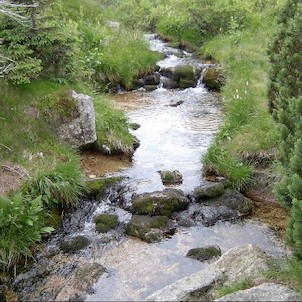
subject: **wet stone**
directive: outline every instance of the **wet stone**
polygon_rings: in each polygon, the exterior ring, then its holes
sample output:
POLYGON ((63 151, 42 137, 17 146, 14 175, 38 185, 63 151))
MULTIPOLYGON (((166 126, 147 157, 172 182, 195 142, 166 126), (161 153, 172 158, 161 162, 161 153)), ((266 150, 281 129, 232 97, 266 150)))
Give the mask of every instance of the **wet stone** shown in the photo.
POLYGON ((213 258, 220 257, 221 255, 221 250, 219 246, 206 246, 208 247, 194 248, 189 250, 186 256, 187 257, 195 259, 201 261, 209 260, 213 258))
POLYGON ((133 215, 132 219, 125 226, 125 230, 128 235, 139 238, 144 241, 151 243, 152 242, 157 242, 162 240, 165 232, 168 232, 166 227, 169 219, 165 216, 149 216, 133 215))
POLYGON ((159 171, 161 178, 163 184, 166 185, 181 184, 183 180, 182 174, 177 170, 173 170, 175 171, 159 171))
POLYGON ((60 249, 65 252, 75 252, 81 250, 85 248, 90 244, 90 240, 85 236, 79 235, 80 236, 65 238, 63 239, 60 244, 60 249))
POLYGON ((214 183, 216 182, 210 182, 208 183, 207 183, 194 189, 193 195, 196 201, 197 202, 201 201, 201 200, 209 198, 216 197, 224 193, 224 184, 220 182, 214 183))
POLYGON ((110 214, 98 214, 94 219, 94 221, 96 225, 96 231, 100 233, 105 233, 111 230, 116 228, 118 224, 118 218, 116 215, 110 214))
POLYGON ((171 189, 166 189, 164 190, 151 193, 147 193, 134 196, 132 200, 132 205, 130 211, 134 214, 145 215, 143 214, 156 215, 162 215, 166 216, 171 217, 172 213, 185 210, 189 204, 189 199, 185 196, 181 190, 171 189))

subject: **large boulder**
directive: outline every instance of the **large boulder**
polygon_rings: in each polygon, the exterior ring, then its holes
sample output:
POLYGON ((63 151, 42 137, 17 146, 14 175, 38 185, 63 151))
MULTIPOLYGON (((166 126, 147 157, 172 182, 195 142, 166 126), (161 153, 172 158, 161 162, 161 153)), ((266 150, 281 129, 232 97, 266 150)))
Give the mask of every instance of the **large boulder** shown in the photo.
POLYGON ((258 247, 251 244, 239 246, 231 249, 221 256, 213 265, 222 271, 225 275, 225 280, 224 284, 230 284, 237 281, 243 279, 254 278, 258 276, 259 272, 264 271, 268 269, 268 264, 267 264, 269 257, 265 252, 258 247))
POLYGON ((150 193, 146 193, 134 196, 132 199, 132 205, 130 211, 134 214, 145 215, 143 214, 156 215, 161 215, 171 217, 172 213, 185 210, 189 204, 189 199, 185 196, 181 190, 171 189, 164 189, 166 190, 150 193))
POLYGON ((280 284, 270 283, 264 283, 260 285, 253 287, 249 289, 241 290, 231 294, 226 295, 218 299, 214 300, 215 302, 230 301, 256 301, 254 302, 263 301, 302 301, 302 297, 289 288, 285 286, 280 284))
POLYGON ((222 272, 218 269, 209 265, 205 269, 177 281, 169 285, 149 296, 145 301, 190 301, 192 300, 187 300, 184 298, 192 293, 201 294, 205 292, 214 284, 223 278, 222 272))
POLYGON ((89 146, 97 140, 95 118, 95 114, 92 97, 84 94, 79 94, 74 91, 69 91, 70 95, 75 101, 75 106, 72 110, 73 114, 64 117, 56 127, 56 130, 60 140, 65 143, 73 147, 80 148, 84 148, 89 146))

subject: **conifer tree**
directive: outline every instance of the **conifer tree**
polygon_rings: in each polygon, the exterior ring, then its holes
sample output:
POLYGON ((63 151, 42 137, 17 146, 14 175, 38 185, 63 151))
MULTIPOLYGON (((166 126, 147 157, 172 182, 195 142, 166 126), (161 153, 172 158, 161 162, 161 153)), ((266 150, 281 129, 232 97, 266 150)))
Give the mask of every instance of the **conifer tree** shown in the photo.
POLYGON ((288 224, 286 237, 296 256, 302 259, 302 50, 302 41, 301 37, 302 27, 302 3, 298 0, 288 0, 281 13, 279 19, 279 30, 269 50, 271 64, 270 83, 268 91, 269 103, 269 109, 279 126, 280 132, 280 142, 279 147, 278 160, 282 169, 282 178, 276 185, 275 190, 277 198, 282 205, 290 209, 290 215, 288 224))

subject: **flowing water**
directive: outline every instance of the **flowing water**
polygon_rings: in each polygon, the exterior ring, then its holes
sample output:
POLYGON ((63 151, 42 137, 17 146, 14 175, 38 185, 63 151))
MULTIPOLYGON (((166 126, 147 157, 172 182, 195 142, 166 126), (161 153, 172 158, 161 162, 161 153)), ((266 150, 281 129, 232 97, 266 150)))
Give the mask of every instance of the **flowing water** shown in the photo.
MULTIPOLYGON (((94 205, 72 214, 69 222, 65 224, 63 235, 75 235, 84 234, 92 240, 89 248, 79 253, 78 257, 89 259, 97 259, 107 270, 95 284, 93 292, 86 296, 86 301, 141 301, 157 290, 177 280, 200 270, 207 264, 185 257, 189 249, 214 244, 219 245, 223 253, 234 246, 249 243, 255 243, 271 255, 281 255, 285 253, 284 245, 277 240, 273 232, 265 225, 257 221, 247 220, 235 223, 222 222, 210 227, 199 225, 188 228, 179 228, 174 236, 159 243, 148 244, 136 239, 128 238, 115 231, 99 235, 94 228, 93 217, 98 213, 116 213, 120 222, 130 221, 131 214, 117 206, 114 195, 100 201, 90 202, 94 205)), ((222 114, 217 95, 203 87, 201 76, 196 87, 181 90, 177 89, 171 90, 162 88, 162 84, 153 92, 138 91, 122 93, 115 96, 116 105, 125 110, 131 121, 139 124, 140 128, 133 132, 142 145, 135 151, 131 166, 113 175, 124 176, 123 186, 127 187, 126 200, 134 193, 152 192, 164 189, 158 170, 179 170, 183 176, 183 183, 175 187, 188 193, 203 182, 202 174, 201 156, 205 153, 221 122, 222 114)), ((190 53, 171 48, 153 35, 147 35, 152 49, 166 53, 166 58, 158 63, 159 68, 190 64, 197 70, 203 69, 208 65, 196 59, 190 53)), ((49 240, 48 249, 56 250, 60 237, 49 240)), ((70 261, 76 262, 74 254, 70 261)), ((37 291, 39 287, 32 287, 37 291)))

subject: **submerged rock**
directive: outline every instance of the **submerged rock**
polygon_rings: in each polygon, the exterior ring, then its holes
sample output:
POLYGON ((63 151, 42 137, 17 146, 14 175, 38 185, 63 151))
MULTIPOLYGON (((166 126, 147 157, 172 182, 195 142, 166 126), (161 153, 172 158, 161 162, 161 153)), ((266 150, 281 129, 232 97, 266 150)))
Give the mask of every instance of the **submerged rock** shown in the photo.
POLYGON ((201 261, 209 260, 216 257, 220 257, 221 255, 221 250, 219 246, 206 246, 208 247, 194 248, 189 250, 186 256, 187 257, 195 259, 201 261))
POLYGON ((118 218, 116 215, 110 214, 98 214, 94 219, 94 221, 96 225, 96 231, 100 233, 105 233, 111 230, 116 228, 118 224, 118 218))
POLYGON ((249 289, 241 290, 231 294, 226 295, 218 299, 214 300, 215 302, 230 301, 256 301, 254 302, 263 301, 302 301, 302 297, 289 288, 285 286, 280 284, 270 283, 264 283, 260 285, 249 289))
POLYGON ((172 213, 184 210, 189 206, 189 200, 184 194, 181 190, 171 189, 164 189, 166 190, 151 193, 147 193, 139 195, 133 197, 132 201, 132 205, 130 211, 134 214, 138 214, 142 215, 146 214, 153 215, 162 215, 166 216, 171 217, 172 213))
POLYGON ((139 238, 142 240, 150 243, 160 241, 164 237, 164 233, 167 229, 166 227, 169 219, 165 216, 147 216, 133 215, 129 223, 125 224, 125 230, 128 235, 139 238))
POLYGON ((87 247, 90 243, 90 241, 86 236, 78 235, 80 236, 71 237, 67 238, 69 237, 63 239, 60 244, 60 249, 65 252, 76 252, 87 247))

